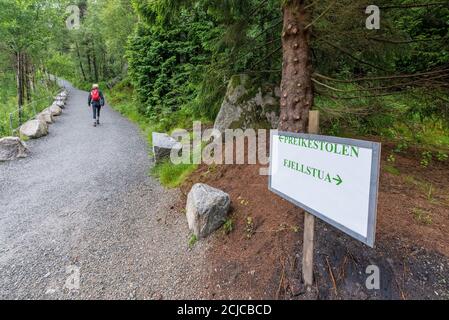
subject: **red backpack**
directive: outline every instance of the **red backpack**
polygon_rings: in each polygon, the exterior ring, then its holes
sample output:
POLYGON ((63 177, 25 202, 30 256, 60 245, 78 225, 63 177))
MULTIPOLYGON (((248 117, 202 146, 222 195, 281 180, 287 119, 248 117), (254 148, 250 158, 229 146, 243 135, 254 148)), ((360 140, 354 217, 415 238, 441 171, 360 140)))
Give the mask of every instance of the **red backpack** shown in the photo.
POLYGON ((92 101, 97 102, 99 102, 101 97, 100 98, 100 94, 99 89, 93 89, 91 93, 91 95, 92 101))

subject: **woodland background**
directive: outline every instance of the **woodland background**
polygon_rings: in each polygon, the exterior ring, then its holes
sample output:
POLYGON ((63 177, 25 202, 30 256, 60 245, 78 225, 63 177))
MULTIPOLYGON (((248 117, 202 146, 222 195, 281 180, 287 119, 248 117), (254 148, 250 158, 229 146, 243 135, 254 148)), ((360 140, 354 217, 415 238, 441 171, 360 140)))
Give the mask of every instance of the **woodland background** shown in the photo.
MULTIPOLYGON (((168 131, 177 127, 191 128, 191 120, 199 119, 207 123, 213 122, 219 110, 230 78, 235 74, 248 73, 257 85, 280 85, 282 75, 282 9, 289 5, 289 1, 269 0, 199 0, 195 1, 165 0, 89 0, 75 1, 35 0, 0 0, 0 132, 0 136, 9 135, 9 113, 14 112, 25 117, 30 104, 38 108, 46 107, 55 88, 48 75, 53 74, 71 81, 75 86, 85 89, 98 82, 106 91, 109 103, 139 124, 149 137, 153 130, 168 131), (73 3, 81 9, 81 29, 69 30, 65 25, 70 14, 65 9, 73 3)), ((348 1, 317 0, 304 3, 310 19, 309 41, 313 72, 313 108, 321 110, 323 133, 333 135, 359 137, 376 136, 396 143, 399 152, 413 145, 422 148, 423 160, 435 159, 446 160, 449 144, 449 2, 408 0, 348 1), (379 30, 368 30, 365 26, 367 15, 364 10, 371 3, 381 8, 381 26, 379 30)))

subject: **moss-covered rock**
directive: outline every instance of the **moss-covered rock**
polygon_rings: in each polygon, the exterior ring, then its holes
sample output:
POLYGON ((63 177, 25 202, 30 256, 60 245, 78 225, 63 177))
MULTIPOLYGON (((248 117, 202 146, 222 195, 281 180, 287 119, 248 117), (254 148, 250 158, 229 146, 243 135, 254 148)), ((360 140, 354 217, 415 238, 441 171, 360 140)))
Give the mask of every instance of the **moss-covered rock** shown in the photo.
POLYGON ((227 129, 273 129, 277 128, 279 120, 279 111, 280 107, 279 100, 279 90, 274 87, 269 85, 261 87, 254 84, 247 74, 233 76, 229 82, 226 94, 219 113, 215 122, 214 128, 223 131, 227 129))

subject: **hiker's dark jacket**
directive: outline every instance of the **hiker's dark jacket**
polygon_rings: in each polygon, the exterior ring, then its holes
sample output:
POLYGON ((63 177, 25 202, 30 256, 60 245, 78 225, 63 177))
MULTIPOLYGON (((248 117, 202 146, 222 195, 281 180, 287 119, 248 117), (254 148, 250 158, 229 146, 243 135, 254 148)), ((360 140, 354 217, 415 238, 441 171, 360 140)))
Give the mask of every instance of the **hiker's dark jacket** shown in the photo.
POLYGON ((89 107, 92 103, 92 106, 97 107, 104 106, 105 102, 104 96, 102 92, 99 89, 100 101, 92 101, 92 95, 93 94, 89 93, 88 102, 89 107))

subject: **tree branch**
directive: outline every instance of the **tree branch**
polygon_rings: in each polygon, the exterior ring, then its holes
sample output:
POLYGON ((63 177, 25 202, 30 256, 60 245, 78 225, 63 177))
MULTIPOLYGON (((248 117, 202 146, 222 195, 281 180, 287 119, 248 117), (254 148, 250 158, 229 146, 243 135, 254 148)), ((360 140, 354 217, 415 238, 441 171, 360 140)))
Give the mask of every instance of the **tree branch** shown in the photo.
POLYGON ((317 73, 314 73, 314 76, 327 80, 336 82, 347 83, 366 81, 387 80, 395 79, 408 78, 427 76, 435 74, 441 74, 439 73, 449 72, 449 67, 448 69, 444 69, 428 72, 423 72, 414 74, 402 75, 381 76, 377 77, 367 77, 352 79, 337 79, 317 73))
POLYGON ((320 40, 332 47, 336 49, 345 54, 354 60, 358 62, 369 66, 376 69, 383 71, 389 71, 379 66, 375 65, 356 57, 353 55, 348 51, 324 39, 318 39, 320 40))
POLYGON ((310 28, 312 26, 322 17, 333 7, 336 1, 333 1, 322 13, 309 24, 305 27, 306 30, 310 28))

